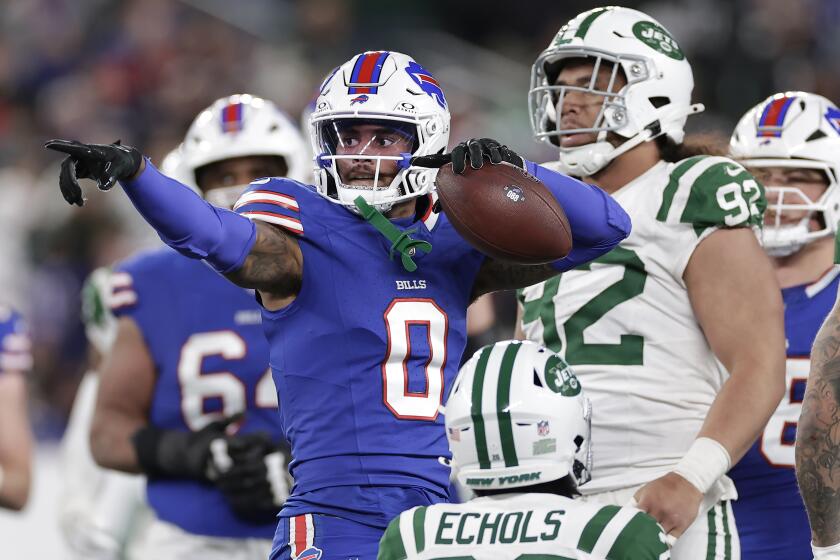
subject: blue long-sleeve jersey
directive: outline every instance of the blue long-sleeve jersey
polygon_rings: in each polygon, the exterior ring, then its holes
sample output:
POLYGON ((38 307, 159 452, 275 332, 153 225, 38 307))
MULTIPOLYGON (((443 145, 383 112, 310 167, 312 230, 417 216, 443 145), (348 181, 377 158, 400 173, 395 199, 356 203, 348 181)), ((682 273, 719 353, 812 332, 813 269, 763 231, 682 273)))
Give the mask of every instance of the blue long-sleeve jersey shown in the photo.
MULTIPOLYGON (((272 223, 296 237, 304 259, 301 289, 293 303, 278 311, 263 310, 263 326, 270 345, 270 360, 286 437, 292 446, 294 490, 281 516, 324 513, 352 518, 383 528, 395 514, 414 505, 405 493, 396 498, 388 487, 413 488, 446 500, 450 469, 438 460, 449 455, 440 408, 454 379, 466 339, 466 312, 477 274, 486 257, 461 238, 443 213, 426 212, 411 218, 390 220, 399 230, 415 229, 411 237, 432 243, 432 252, 413 256, 419 268, 410 274, 388 256, 390 242, 357 214, 320 196, 312 187, 286 179, 264 179, 254 182, 236 205, 239 216, 210 206, 150 168, 136 181, 125 186, 134 203, 166 241, 190 256, 212 256, 214 250, 232 255, 246 253, 253 244, 253 230, 247 228, 243 216, 272 223), (164 203, 161 192, 176 192, 178 200, 164 203), (224 231, 238 232, 228 238, 224 231)), ((628 235, 631 222, 620 206, 600 190, 528 162, 529 170, 545 183, 564 207, 573 233, 574 250, 557 266, 561 270, 604 254, 628 235)))

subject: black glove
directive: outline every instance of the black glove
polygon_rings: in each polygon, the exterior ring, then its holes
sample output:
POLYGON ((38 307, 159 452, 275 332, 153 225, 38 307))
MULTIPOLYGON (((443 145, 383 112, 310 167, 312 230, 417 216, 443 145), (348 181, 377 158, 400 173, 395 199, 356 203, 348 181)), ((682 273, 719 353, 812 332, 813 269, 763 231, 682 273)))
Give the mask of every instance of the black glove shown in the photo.
POLYGON ((214 478, 214 483, 224 495, 231 508, 239 519, 252 523, 268 523, 273 521, 289 494, 289 478, 287 472, 289 452, 287 447, 278 447, 266 433, 260 432, 228 438, 226 453, 221 452, 220 446, 213 452, 216 471, 214 478))
POLYGON ((149 476, 187 478, 201 480, 210 480, 213 471, 210 464, 211 447, 215 441, 224 441, 227 437, 225 431, 230 424, 241 420, 242 414, 237 414, 224 419, 213 422, 196 432, 160 429, 152 426, 146 426, 135 432, 132 439, 141 469, 149 476))
POLYGON ((141 153, 133 147, 121 145, 119 140, 111 145, 87 144, 69 140, 51 140, 44 144, 46 148, 67 154, 69 155, 62 163, 59 183, 62 194, 69 204, 83 205, 84 201, 78 179, 87 178, 96 181, 100 190, 108 190, 113 187, 117 180, 124 180, 133 177, 141 165, 143 157, 141 153))
POLYGON ((524 159, 507 147, 492 139, 483 138, 481 139, 471 139, 454 147, 450 154, 436 154, 412 158, 411 165, 426 167, 437 168, 451 162, 453 170, 457 175, 465 172, 467 160, 473 170, 483 167, 485 157, 493 165, 506 162, 524 169, 524 159))

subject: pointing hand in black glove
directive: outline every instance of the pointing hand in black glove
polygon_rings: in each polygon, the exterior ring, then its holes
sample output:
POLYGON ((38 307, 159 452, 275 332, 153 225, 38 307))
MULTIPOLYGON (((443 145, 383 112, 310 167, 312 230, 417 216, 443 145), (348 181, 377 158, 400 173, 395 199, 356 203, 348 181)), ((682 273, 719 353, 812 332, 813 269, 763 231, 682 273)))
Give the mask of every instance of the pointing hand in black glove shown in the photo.
POLYGON ((62 163, 59 182, 61 191, 68 204, 84 205, 84 201, 78 179, 87 178, 95 181, 100 190, 110 190, 118 180, 125 180, 134 177, 143 165, 143 155, 133 147, 121 145, 119 141, 110 145, 94 144, 86 144, 70 140, 51 140, 44 144, 46 148, 69 155, 62 163))

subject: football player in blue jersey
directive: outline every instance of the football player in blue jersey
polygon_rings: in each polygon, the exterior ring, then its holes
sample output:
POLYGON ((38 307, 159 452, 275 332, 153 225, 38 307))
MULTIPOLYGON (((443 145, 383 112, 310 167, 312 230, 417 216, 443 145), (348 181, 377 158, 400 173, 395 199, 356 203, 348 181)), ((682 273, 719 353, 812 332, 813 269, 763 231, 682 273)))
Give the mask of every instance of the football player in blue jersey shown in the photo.
POLYGON ((603 191, 527 161, 492 139, 470 140, 447 152, 449 113, 444 94, 435 78, 408 55, 378 50, 354 56, 323 82, 310 122, 317 174, 314 187, 288 179, 266 178, 253 182, 231 212, 208 204, 178 182, 159 173, 136 149, 120 145, 94 145, 56 139, 46 146, 68 154, 59 182, 68 203, 83 203, 77 178, 92 178, 106 191, 119 180, 132 202, 166 243, 181 253, 204 261, 238 285, 255 289, 262 306, 262 323, 270 344, 270 362, 280 402, 281 423, 292 446, 294 487, 281 512, 271 558, 375 559, 378 542, 390 519, 407 508, 446 501, 450 469, 438 459, 449 455, 439 408, 455 375, 465 342, 465 316, 468 303, 485 292, 526 286, 604 254, 629 234, 630 224, 625 212, 603 191), (550 265, 523 266, 491 260, 466 243, 434 204, 435 167, 451 159, 455 172, 505 162, 525 168, 543 182, 566 210, 575 246, 566 257, 550 265))
MULTIPOLYGON (((91 452, 102 467, 147 475, 146 497, 157 518, 143 535, 142 554, 150 558, 250 558, 268 556, 280 506, 288 491, 286 464, 288 457, 277 412, 277 397, 268 366, 269 351, 260 322, 260 311, 252 293, 227 282, 206 265, 167 248, 137 255, 114 267, 106 300, 117 321, 115 338, 104 359, 91 432, 91 452)), ((271 102, 246 94, 220 99, 198 115, 177 152, 169 158, 173 174, 220 206, 230 207, 252 179, 264 176, 287 176, 304 181, 311 173, 306 143, 291 121, 271 102)))
POLYGON ((786 390, 783 398, 758 440, 730 473, 739 495, 733 506, 744 560, 811 560, 809 523, 797 486, 794 469, 794 443, 808 375, 811 349, 816 333, 835 301, 840 280, 840 267, 833 266, 834 238, 840 212, 840 111, 829 99, 810 93, 794 91, 770 96, 747 112, 740 121, 731 138, 730 151, 765 185, 768 203, 763 230, 763 245, 773 261, 777 278, 782 289, 787 347, 786 390))
POLYGON ((25 324, 21 316, 8 306, 0 304, 0 508, 19 510, 25 506, 29 494, 31 479, 33 441, 26 406, 27 397, 25 375, 32 368, 31 345, 25 324))

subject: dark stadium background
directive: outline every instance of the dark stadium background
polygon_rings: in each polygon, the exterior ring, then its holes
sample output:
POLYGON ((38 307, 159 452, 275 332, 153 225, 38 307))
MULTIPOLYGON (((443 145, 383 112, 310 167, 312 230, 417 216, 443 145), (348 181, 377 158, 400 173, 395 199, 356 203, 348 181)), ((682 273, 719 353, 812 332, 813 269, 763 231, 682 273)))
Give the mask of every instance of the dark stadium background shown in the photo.
MULTIPOLYGON (((1 0, 0 5, 0 298, 21 309, 32 324, 36 363, 30 379, 32 420, 41 445, 33 501, 23 518, 0 513, 0 544, 14 532, 21 540, 42 533, 43 553, 20 557, 46 557, 54 531, 49 511, 56 445, 62 433, 78 381, 85 370, 85 340, 79 317, 79 288, 87 273, 155 240, 152 232, 132 215, 120 193, 92 196, 84 211, 72 210, 62 201, 57 188, 58 158, 40 147, 47 138, 60 137, 107 143, 119 138, 144 150, 157 161, 179 142, 194 115, 218 97, 244 91, 270 98, 297 119, 324 74, 357 52, 375 49, 398 50, 412 55, 441 81, 452 111, 454 142, 475 135, 498 138, 531 159, 550 159, 553 151, 531 140, 526 100, 531 63, 564 22, 579 12, 602 4, 573 0, 476 1, 308 0, 1 0)), ((706 105, 706 112, 689 120, 689 131, 729 134, 739 115, 770 93, 803 88, 840 101, 840 0, 661 0, 621 3, 651 13, 673 33, 692 64, 695 77, 694 99, 706 105)), ((495 319, 476 342, 510 337, 515 306, 510 293, 494 296, 495 319)))

